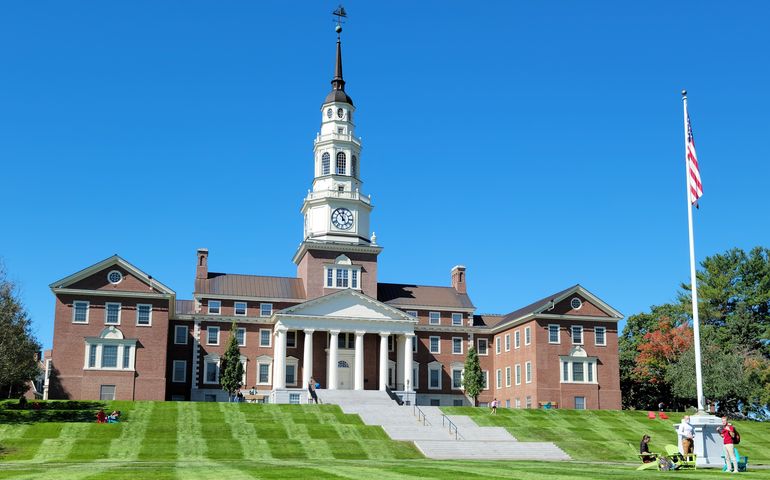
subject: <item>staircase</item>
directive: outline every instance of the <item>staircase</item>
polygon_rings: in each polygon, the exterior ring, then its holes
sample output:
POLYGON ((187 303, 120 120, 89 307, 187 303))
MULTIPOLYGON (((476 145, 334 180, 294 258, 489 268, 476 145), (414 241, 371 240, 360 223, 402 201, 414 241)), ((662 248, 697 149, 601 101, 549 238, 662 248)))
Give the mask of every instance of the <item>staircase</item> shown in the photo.
POLYGON ((323 403, 339 405, 345 414, 358 414, 366 425, 380 425, 393 440, 413 441, 417 447, 426 457, 436 459, 480 459, 519 460, 570 460, 569 456, 551 442, 519 442, 503 427, 480 427, 467 416, 450 415, 445 418, 438 407, 422 406, 418 408, 423 412, 424 417, 412 406, 400 406, 384 392, 372 390, 357 391, 349 390, 320 390, 316 392, 323 403), (450 433, 448 418, 457 428, 457 436, 454 430, 450 433))

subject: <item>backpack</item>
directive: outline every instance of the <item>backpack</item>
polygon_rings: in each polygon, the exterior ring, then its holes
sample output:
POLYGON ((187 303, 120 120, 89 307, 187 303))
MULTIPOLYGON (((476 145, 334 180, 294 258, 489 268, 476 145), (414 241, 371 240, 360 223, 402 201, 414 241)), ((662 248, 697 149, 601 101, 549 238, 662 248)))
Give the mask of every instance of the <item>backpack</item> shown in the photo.
POLYGON ((740 444, 741 438, 739 433, 735 427, 733 425, 733 444, 736 445, 740 444))

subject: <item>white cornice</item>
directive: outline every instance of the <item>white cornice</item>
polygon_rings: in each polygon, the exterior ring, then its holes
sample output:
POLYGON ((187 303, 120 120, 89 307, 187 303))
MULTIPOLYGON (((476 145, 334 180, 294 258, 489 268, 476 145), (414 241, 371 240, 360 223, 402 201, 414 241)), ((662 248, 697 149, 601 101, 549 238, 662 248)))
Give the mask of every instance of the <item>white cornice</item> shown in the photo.
POLYGON ((175 292, 171 289, 142 271, 116 254, 104 260, 48 285, 51 289, 58 288, 63 288, 100 271, 114 265, 119 265, 146 284, 151 288, 155 288, 169 295, 175 295, 175 292))
POLYGON ((368 253, 377 255, 382 251, 383 247, 379 246, 355 244, 340 242, 315 242, 306 240, 301 243, 298 248, 293 257, 293 262, 297 265, 308 250, 318 250, 340 252, 368 253))
POLYGON ((72 289, 52 287, 51 289, 56 295, 91 296, 120 297, 143 298, 170 299, 174 297, 174 294, 147 293, 143 292, 138 292, 115 290, 106 291, 102 290, 72 289))
POLYGON ((456 333, 465 333, 472 334, 481 333, 479 327, 466 327, 468 326, 460 327, 443 326, 431 325, 421 325, 419 324, 414 327, 415 331, 427 332, 456 333))
MULTIPOLYGON (((358 291, 353 289, 346 289, 334 293, 312 299, 304 303, 285 308, 275 315, 290 315, 298 309, 307 307, 321 303, 325 303, 337 297, 344 296, 352 296, 392 313, 395 317, 412 324, 417 324, 417 319, 396 308, 381 302, 358 291)), ((342 317, 329 317, 332 318, 344 318, 342 317)), ((305 317, 302 314, 297 317, 305 317)))
MULTIPOLYGON (((552 301, 554 304, 560 302, 568 297, 577 293, 588 299, 594 304, 610 316, 619 320, 623 318, 623 314, 606 303, 580 285, 576 285, 576 286, 568 290, 558 297, 553 298, 552 301)), ((549 309, 551 304, 548 302, 533 312, 539 314, 549 309)))

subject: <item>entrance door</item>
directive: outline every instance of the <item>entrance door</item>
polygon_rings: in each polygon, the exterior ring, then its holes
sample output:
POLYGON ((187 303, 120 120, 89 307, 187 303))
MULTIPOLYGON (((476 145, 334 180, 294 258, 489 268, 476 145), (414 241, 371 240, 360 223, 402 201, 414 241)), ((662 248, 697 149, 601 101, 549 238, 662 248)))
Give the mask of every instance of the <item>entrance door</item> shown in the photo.
POLYGON ((351 362, 346 359, 342 359, 338 361, 337 371, 338 379, 338 389, 342 390, 345 389, 354 389, 353 374, 353 368, 351 368, 351 362))

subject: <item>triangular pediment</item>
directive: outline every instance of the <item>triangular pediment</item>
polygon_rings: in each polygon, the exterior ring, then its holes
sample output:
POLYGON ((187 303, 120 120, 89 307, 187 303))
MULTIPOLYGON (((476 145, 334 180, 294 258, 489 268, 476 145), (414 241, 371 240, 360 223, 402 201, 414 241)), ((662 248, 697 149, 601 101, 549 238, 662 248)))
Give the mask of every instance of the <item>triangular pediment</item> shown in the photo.
POLYGON ((608 319, 619 319, 624 318, 622 314, 580 285, 575 285, 574 287, 562 292, 547 303, 537 308, 533 313, 538 314, 548 314, 578 316, 601 317, 608 317, 608 319))
POLYGON ((174 291, 164 285, 118 255, 114 255, 104 260, 50 284, 49 287, 55 291, 62 289, 89 290, 102 290, 175 295, 174 291), (120 281, 110 284, 110 272, 118 272, 120 281))
POLYGON ((395 321, 417 323, 416 319, 397 309, 389 306, 371 297, 352 289, 346 289, 293 306, 277 312, 278 316, 293 316, 339 318, 351 318, 378 321, 395 321))

